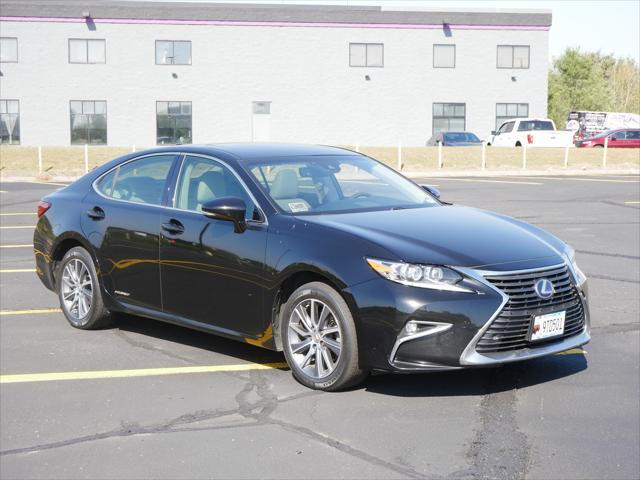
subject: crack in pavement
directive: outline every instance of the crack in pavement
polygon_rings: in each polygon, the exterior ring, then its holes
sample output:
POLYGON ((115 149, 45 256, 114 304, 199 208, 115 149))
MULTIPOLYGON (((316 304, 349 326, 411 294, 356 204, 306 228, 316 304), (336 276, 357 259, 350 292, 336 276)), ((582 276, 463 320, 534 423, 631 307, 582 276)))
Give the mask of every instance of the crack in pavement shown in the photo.
POLYGON ((110 331, 112 331, 115 336, 121 339, 131 346, 137 348, 143 349, 151 352, 158 353, 162 354, 170 358, 179 360, 187 363, 193 365, 200 364, 195 360, 185 357, 179 355, 142 341, 131 339, 122 329, 114 329, 110 331))
POLYGON ((468 450, 467 455, 472 461, 472 468, 465 472, 456 472, 456 476, 467 475, 472 478, 483 479, 489 478, 503 480, 524 479, 530 464, 530 444, 526 435, 519 430, 516 417, 517 385, 521 366, 515 365, 511 365, 495 369, 488 378, 487 392, 482 399, 480 409, 480 416, 481 424, 468 450))
MULTIPOLYGON (((272 385, 268 383, 265 375, 259 371, 251 371, 250 379, 236 397, 239 404, 239 413, 244 416, 255 420, 260 424, 266 424, 278 426, 287 431, 306 437, 335 449, 347 455, 365 462, 408 477, 417 479, 434 478, 433 476, 426 476, 409 467, 390 462, 353 447, 339 440, 335 439, 306 427, 282 420, 273 418, 270 416, 281 402, 277 401, 277 395, 273 392, 272 385), (254 403, 249 402, 249 396, 254 390, 259 397, 258 401, 254 403), (259 408, 258 412, 254 411, 259 408)), ((323 393, 314 392, 319 395, 323 393)))
POLYGON ((598 326, 592 327, 592 329, 602 333, 620 333, 640 330, 640 323, 634 322, 630 323, 619 323, 602 326, 598 326))

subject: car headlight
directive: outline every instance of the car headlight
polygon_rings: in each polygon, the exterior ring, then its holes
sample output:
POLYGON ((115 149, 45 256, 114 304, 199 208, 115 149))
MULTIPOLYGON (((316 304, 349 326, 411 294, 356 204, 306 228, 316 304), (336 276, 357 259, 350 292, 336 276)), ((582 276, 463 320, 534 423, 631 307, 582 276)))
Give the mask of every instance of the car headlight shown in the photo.
POLYGON ((422 288, 461 292, 476 293, 472 290, 458 285, 463 279, 462 275, 452 269, 442 266, 413 264, 401 262, 394 262, 376 259, 366 258, 367 261, 371 268, 384 278, 404 285, 422 288))
POLYGON ((586 282, 587 278, 586 276, 578 266, 575 257, 575 251, 573 248, 569 247, 568 251, 565 254, 570 263, 577 285, 581 285, 586 282))

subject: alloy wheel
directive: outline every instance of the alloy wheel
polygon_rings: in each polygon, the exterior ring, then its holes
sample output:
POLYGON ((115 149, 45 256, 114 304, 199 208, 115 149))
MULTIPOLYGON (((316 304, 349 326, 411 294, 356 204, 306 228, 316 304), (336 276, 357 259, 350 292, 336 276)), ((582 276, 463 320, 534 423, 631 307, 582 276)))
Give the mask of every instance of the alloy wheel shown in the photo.
POLYGON ((69 314, 73 323, 77 325, 82 325, 85 321, 91 308, 93 297, 93 288, 91 276, 88 268, 82 260, 75 258, 66 264, 63 271, 61 288, 62 298, 65 309, 69 314))
POLYGON ((342 348, 342 336, 339 322, 336 316, 329 306, 317 299, 304 299, 296 305, 291 314, 288 325, 288 342, 292 357, 298 368, 306 375, 314 379, 325 378, 334 372, 339 362, 342 348))

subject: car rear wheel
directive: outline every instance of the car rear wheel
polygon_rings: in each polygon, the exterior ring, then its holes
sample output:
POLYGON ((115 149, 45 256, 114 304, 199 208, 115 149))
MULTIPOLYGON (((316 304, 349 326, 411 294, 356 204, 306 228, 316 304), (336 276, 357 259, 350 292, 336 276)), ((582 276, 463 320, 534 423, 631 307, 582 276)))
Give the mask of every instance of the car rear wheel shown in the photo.
POLYGON ((328 391, 340 390, 356 384, 363 380, 367 373, 359 368, 356 330, 352 315, 344 299, 332 288, 322 282, 312 282, 298 288, 290 297, 282 309, 281 332, 285 356, 295 378, 304 385, 310 388, 328 391))
POLYGON ((104 305, 93 260, 87 250, 81 247, 74 247, 65 254, 58 270, 57 287, 61 308, 67 319, 73 327, 81 329, 94 329, 104 327, 110 323, 111 315, 104 305))

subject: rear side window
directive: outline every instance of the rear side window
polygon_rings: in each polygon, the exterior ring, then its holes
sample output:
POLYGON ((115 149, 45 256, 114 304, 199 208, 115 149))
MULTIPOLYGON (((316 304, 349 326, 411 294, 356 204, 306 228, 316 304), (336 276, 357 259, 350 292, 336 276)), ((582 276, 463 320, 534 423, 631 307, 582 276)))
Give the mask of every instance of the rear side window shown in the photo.
POLYGON ((124 200, 137 203, 159 205, 161 204, 163 191, 170 169, 174 159, 174 155, 156 155, 135 160, 118 167, 110 172, 101 179, 97 185, 97 189, 104 195, 115 199, 124 200))
POLYGON ((553 131, 554 129, 552 122, 548 121, 539 121, 521 121, 518 128, 518 131, 534 131, 532 130, 541 131, 553 131))

